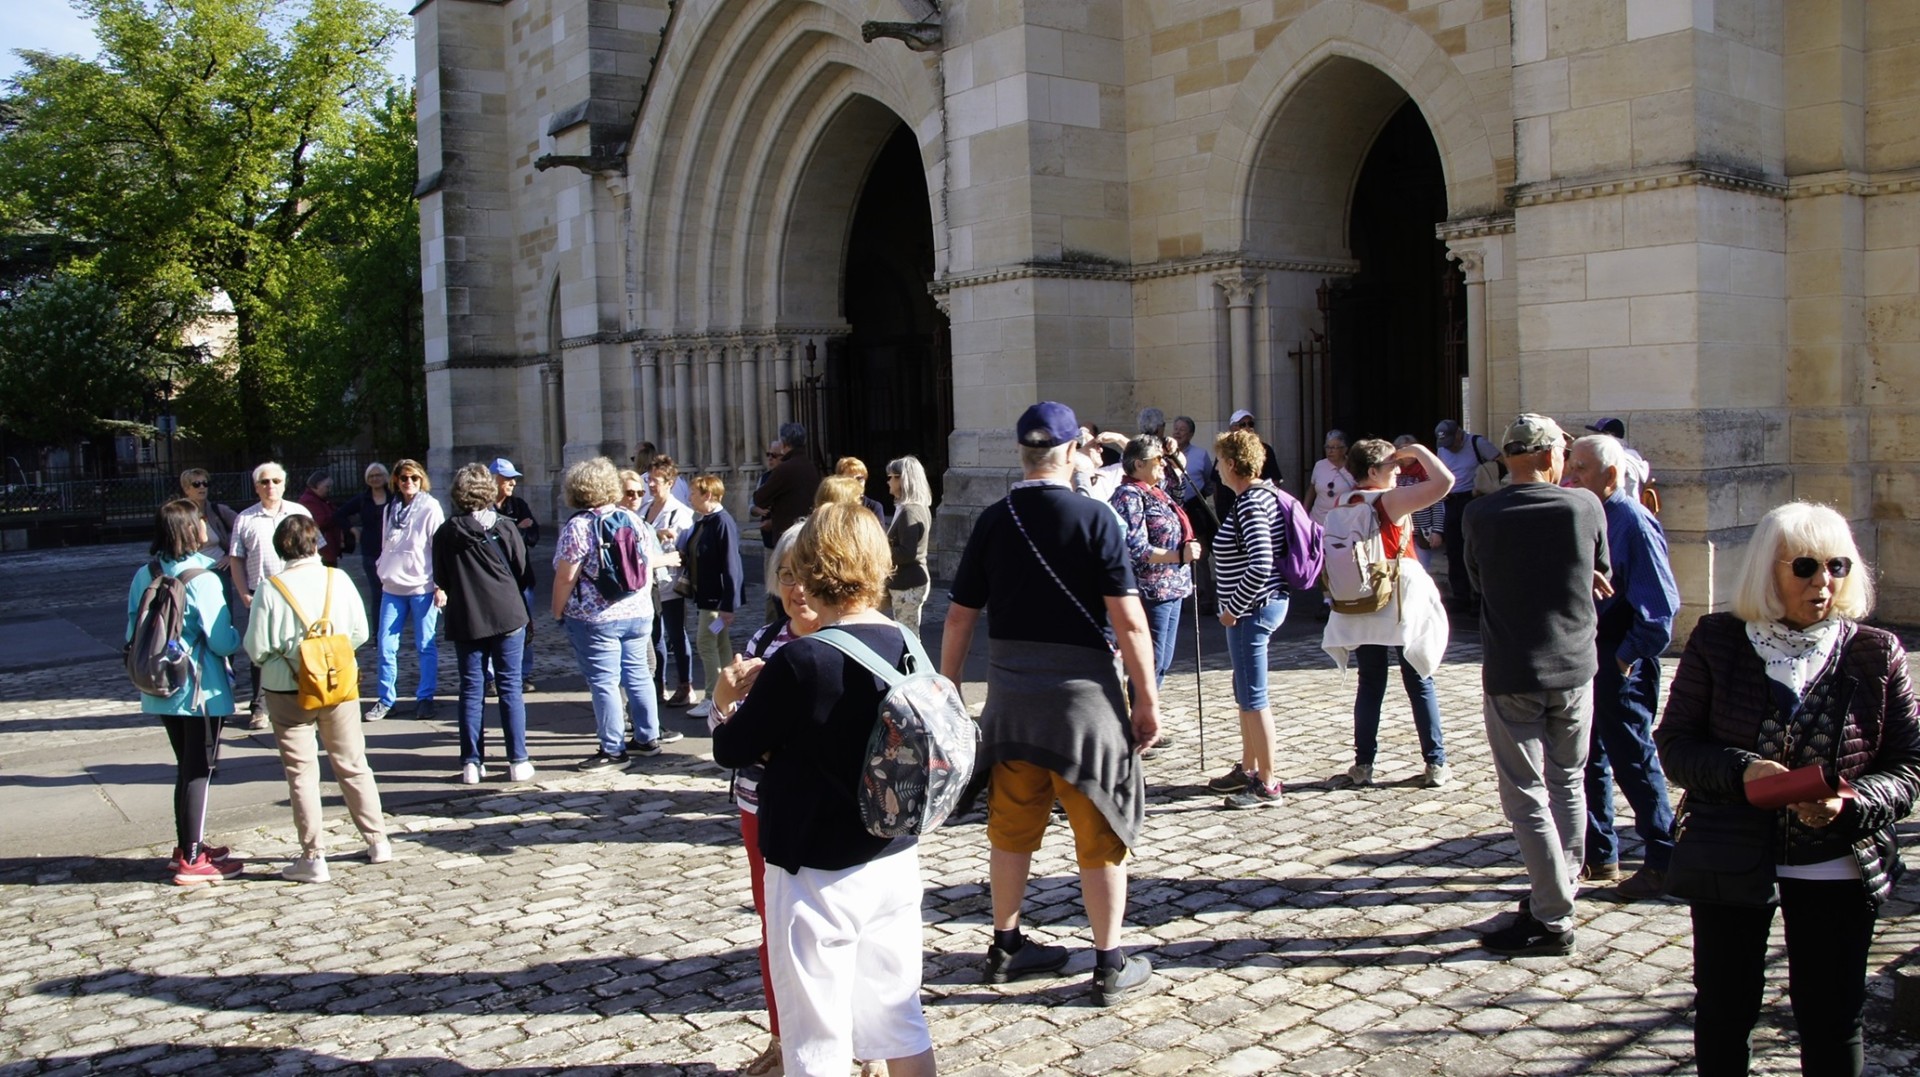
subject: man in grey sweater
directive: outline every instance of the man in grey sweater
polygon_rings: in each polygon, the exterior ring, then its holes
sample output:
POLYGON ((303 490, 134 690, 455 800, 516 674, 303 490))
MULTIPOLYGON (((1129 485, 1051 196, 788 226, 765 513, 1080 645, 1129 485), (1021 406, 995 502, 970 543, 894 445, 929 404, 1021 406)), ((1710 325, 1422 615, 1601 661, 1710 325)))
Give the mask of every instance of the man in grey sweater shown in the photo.
POLYGON ((1480 626, 1483 649, 1483 714, 1504 812, 1513 828, 1532 887, 1515 923, 1485 935, 1483 945, 1494 952, 1513 955, 1570 953, 1574 948, 1573 913, 1576 879, 1582 868, 1586 827, 1584 781, 1592 713, 1591 685, 1596 669, 1594 597, 1610 595, 1605 518, 1599 501, 1584 490, 1558 487, 1565 463, 1565 438, 1557 422, 1545 416, 1525 412, 1507 428, 1502 445, 1512 485, 1467 504, 1462 522, 1465 565, 1481 601, 1480 626))

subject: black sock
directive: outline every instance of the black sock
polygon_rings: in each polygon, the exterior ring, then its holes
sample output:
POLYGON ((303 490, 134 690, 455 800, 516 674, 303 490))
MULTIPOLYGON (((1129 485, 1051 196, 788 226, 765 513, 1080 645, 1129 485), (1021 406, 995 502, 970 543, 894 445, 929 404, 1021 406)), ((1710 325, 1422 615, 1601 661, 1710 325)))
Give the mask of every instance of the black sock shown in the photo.
POLYGON ((1124 968, 1126 960, 1125 951, 1117 947, 1112 949, 1095 951, 1096 963, 1096 970, 1124 968))
POLYGON ((1011 954, 1020 950, 1024 944, 1024 936, 1018 927, 1010 930, 994 929, 994 945, 1005 952, 1011 954))

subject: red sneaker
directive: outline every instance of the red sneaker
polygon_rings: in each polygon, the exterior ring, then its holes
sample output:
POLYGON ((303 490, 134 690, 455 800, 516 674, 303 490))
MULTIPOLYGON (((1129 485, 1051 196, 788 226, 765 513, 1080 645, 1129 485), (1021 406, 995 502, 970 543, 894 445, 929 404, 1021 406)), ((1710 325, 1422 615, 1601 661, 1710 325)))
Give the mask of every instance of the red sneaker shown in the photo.
POLYGON ((172 877, 175 885, 188 886, 220 882, 239 875, 244 871, 244 862, 236 860, 220 860, 210 857, 205 850, 200 856, 179 866, 172 877))
MULTIPOLYGON (((217 861, 229 859, 230 847, 218 847, 202 845, 202 851, 210 858, 217 861)), ((168 866, 169 871, 179 871, 184 861, 184 851, 179 847, 174 847, 168 866)))

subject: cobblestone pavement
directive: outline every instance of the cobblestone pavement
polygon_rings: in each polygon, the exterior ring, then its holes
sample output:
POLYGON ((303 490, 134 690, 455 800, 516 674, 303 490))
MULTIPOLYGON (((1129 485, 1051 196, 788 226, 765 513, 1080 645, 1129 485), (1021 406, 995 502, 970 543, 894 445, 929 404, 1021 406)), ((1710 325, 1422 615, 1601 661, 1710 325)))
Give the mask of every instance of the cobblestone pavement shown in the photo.
MULTIPOLYGON (((534 784, 461 789, 393 813, 397 859, 378 866, 344 855, 327 886, 282 883, 275 872, 297 850, 287 820, 214 836, 256 861, 236 883, 187 891, 163 881, 165 845, 0 860, 0 1073, 568 1072, 719 1073, 744 1064, 765 1041, 746 865, 722 773, 692 749, 607 776, 544 768, 534 784)), ((1391 692, 1375 788, 1348 784, 1351 687, 1308 639, 1289 640, 1273 656, 1286 800, 1273 810, 1229 814, 1204 789, 1191 659, 1168 682, 1178 743, 1148 764, 1152 794, 1144 841, 1132 866, 1129 940, 1156 963, 1158 991, 1109 1011, 1089 1004, 1090 951, 1063 823, 1036 860, 1028 930, 1077 949, 1066 978, 987 987, 978 972, 987 935, 986 842, 978 815, 949 826, 925 842, 926 1006, 942 1070, 968 1074, 1620 1074, 1690 1072, 1689 921, 1682 905, 1581 902, 1575 956, 1501 961, 1475 946, 1476 933, 1505 915, 1525 884, 1502 817, 1478 713, 1477 645, 1457 640, 1438 679, 1455 784, 1439 791, 1417 788, 1418 748, 1398 690, 1391 692)), ((109 660, 5 679, 0 695, 0 760, 17 738, 65 738, 77 748, 126 726, 132 702, 109 660)), ((1919 944, 1912 915, 1920 889, 1905 882, 1885 912, 1870 966, 1869 1073, 1916 1073, 1920 1051, 1888 1031, 1892 973, 1919 944)), ((1212 660, 1201 678, 1209 771, 1219 772, 1236 749, 1227 673, 1212 660)), ((1756 1073, 1797 1073, 1779 960, 1756 1042, 1756 1073)), ((335 851, 358 851, 351 824, 329 798, 335 851)), ((563 652, 543 649, 539 666, 560 672, 563 652)), ((15 789, 9 811, 32 810, 15 789)))

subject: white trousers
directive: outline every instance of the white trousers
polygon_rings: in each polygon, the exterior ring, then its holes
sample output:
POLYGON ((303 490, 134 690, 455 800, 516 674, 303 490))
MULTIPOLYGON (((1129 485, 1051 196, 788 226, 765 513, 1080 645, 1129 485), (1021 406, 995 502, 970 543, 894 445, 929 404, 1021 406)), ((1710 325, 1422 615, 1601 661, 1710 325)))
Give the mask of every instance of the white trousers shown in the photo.
POLYGON ((766 921, 769 965, 780 1018, 783 1061, 786 1074, 845 1077, 854 1059, 871 1060, 910 1057, 931 1049, 931 1042, 920 1002, 922 963, 921 881, 917 845, 856 867, 837 871, 803 869, 796 874, 769 863, 765 875, 766 921))

